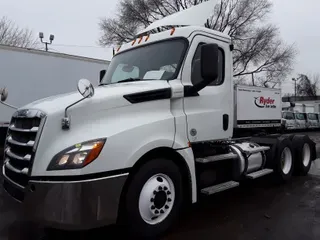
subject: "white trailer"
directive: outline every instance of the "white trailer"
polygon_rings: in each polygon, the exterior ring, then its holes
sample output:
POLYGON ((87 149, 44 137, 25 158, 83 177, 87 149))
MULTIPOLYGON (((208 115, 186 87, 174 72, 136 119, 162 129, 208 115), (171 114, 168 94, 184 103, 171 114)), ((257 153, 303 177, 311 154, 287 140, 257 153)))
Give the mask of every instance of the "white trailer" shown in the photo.
POLYGON ((265 88, 253 86, 247 86, 235 85, 235 91, 234 89, 235 99, 235 121, 234 126, 238 128, 281 128, 281 111, 282 107, 281 98, 281 90, 277 89, 265 88))
POLYGON ((238 112, 235 108, 234 99, 232 42, 230 36, 201 26, 185 26, 213 6, 210 0, 195 7, 160 20, 138 34, 137 39, 123 45, 113 58, 106 74, 99 87, 93 87, 89 80, 81 80, 78 84, 79 92, 37 101, 22 107, 14 113, 6 141, 5 160, 3 165, 4 187, 11 197, 21 202, 26 215, 29 219, 52 227, 64 229, 89 229, 118 222, 122 223, 136 236, 153 237, 164 233, 175 223, 183 206, 197 202, 200 195, 211 195, 236 187, 246 181, 272 174, 273 178, 283 183, 290 180, 294 171, 301 175, 307 175, 316 156, 315 143, 306 135, 269 135, 256 137, 234 138, 234 129, 251 124, 258 129, 277 127, 281 112, 277 90, 267 90, 239 87, 235 89, 248 89, 252 92, 237 91, 238 112), (180 21, 179 16, 187 22, 180 21))
MULTIPOLYGON (((8 100, 13 106, 22 106, 30 102, 40 99, 59 94, 67 93, 74 90, 75 85, 80 78, 84 78, 91 79, 95 86, 97 87, 100 71, 107 68, 109 61, 89 58, 59 53, 48 52, 30 49, 0 45, 0 89, 5 87, 10 93, 8 100)), ((0 103, 0 151, 3 144, 5 134, 12 115, 16 110, 0 103)))

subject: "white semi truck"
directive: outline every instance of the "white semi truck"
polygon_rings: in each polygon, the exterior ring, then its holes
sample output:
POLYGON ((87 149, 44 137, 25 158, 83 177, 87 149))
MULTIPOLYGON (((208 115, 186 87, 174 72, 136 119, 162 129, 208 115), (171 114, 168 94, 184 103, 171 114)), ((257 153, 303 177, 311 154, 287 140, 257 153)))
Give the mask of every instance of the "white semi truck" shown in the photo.
MULTIPOLYGON (((174 14, 153 24, 139 35, 137 39, 122 46, 113 58, 108 69, 99 86, 94 88, 88 80, 80 80, 78 84, 79 92, 52 97, 34 102, 21 108, 13 114, 6 140, 5 157, 3 168, 4 188, 12 198, 20 202, 29 218, 50 227, 62 229, 88 229, 121 222, 134 234, 142 236, 156 236, 167 231, 176 222, 183 205, 197 202, 200 195, 210 195, 239 186, 244 180, 251 180, 271 174, 281 182, 289 181, 294 172, 306 176, 315 157, 315 143, 306 136, 276 135, 252 136, 249 130, 247 137, 237 138, 238 128, 268 130, 279 128, 281 124, 280 91, 242 86, 234 87, 233 80, 232 54, 233 46, 229 36, 201 26, 187 26, 172 28, 172 25, 181 25, 174 14), (171 25, 169 29, 153 33, 149 31, 171 25)), ((194 8, 194 12, 209 8, 207 2, 194 8)), ((185 11, 181 16, 190 14, 191 10, 185 11)))

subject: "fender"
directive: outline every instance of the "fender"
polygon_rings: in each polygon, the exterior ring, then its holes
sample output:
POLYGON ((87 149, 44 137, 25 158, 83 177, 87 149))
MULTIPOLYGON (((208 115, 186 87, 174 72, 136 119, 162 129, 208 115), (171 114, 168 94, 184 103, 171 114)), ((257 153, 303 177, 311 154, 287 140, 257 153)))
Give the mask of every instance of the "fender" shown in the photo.
POLYGON ((195 161, 193 152, 191 148, 187 148, 185 149, 179 150, 177 151, 183 158, 186 162, 189 169, 191 179, 192 202, 193 203, 197 202, 197 186, 195 170, 195 161))
POLYGON ((155 149, 164 147, 168 148, 172 148, 173 143, 172 139, 158 139, 143 145, 129 157, 125 164, 125 168, 130 168, 134 166, 136 162, 140 159, 146 154, 151 151, 155 149))
POLYGON ((128 168, 132 167, 144 156, 153 150, 165 147, 166 148, 170 148, 178 153, 184 161, 187 167, 187 169, 190 175, 190 179, 191 186, 190 184, 191 190, 191 199, 192 203, 198 202, 197 201, 197 187, 195 169, 195 161, 193 152, 191 148, 187 148, 176 150, 171 148, 172 144, 170 147, 170 141, 166 140, 162 139, 164 140, 157 140, 147 144, 142 147, 132 155, 132 156, 127 163, 128 168))

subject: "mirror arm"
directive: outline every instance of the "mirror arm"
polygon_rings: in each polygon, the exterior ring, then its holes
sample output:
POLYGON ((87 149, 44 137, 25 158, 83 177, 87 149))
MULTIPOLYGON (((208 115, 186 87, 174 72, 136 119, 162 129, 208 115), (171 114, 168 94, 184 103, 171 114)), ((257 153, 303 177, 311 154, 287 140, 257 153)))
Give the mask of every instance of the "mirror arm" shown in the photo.
POLYGON ((68 109, 72 107, 77 104, 86 99, 86 97, 83 98, 77 101, 72 104, 71 104, 65 108, 65 117, 67 118, 68 117, 67 114, 68 109))
POLYGON ((14 106, 13 106, 2 101, 0 101, 0 103, 6 106, 16 110, 19 108, 14 106))
POLYGON ((209 80, 204 80, 199 83, 193 86, 188 87, 186 90, 187 97, 188 96, 199 96, 198 92, 205 88, 211 81, 209 80))
POLYGON ((70 129, 70 118, 69 118, 67 113, 68 109, 81 102, 87 98, 85 97, 71 104, 65 108, 65 111, 64 118, 62 118, 62 128, 63 130, 67 130, 70 129))
POLYGON ((71 121, 69 116, 68 115, 68 109, 88 98, 92 97, 94 94, 94 89, 93 85, 89 82, 89 80, 84 79, 80 79, 78 83, 78 87, 77 87, 79 92, 82 96, 82 98, 66 107, 64 112, 64 116, 62 119, 62 123, 61 121, 62 126, 61 126, 63 130, 68 130, 70 129, 71 121), (84 85, 85 89, 83 89, 82 85, 84 85))

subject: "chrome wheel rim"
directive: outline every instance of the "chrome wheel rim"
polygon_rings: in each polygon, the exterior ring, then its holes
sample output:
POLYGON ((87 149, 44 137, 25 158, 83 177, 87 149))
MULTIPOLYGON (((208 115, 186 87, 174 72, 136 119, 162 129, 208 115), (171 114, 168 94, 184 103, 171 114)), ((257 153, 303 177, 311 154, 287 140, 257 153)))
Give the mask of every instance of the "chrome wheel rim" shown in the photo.
POLYGON ((288 174, 290 171, 292 167, 292 154, 290 148, 286 147, 287 148, 284 148, 281 154, 281 165, 282 171, 284 174, 288 174))
POLYGON ((311 152, 310 147, 308 143, 305 143, 302 150, 302 162, 305 167, 307 167, 309 165, 311 158, 311 152))
POLYGON ((173 182, 170 177, 164 174, 158 174, 151 177, 144 185, 140 193, 139 202, 139 211, 142 218, 147 224, 154 225, 160 223, 166 219, 172 210, 174 204, 175 198, 175 190, 173 182))

